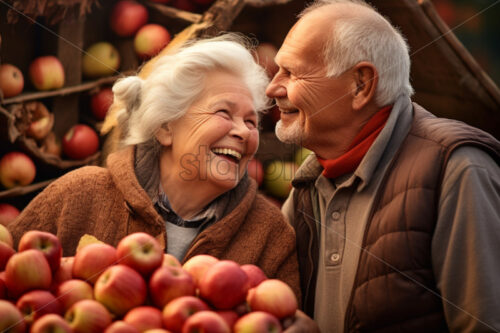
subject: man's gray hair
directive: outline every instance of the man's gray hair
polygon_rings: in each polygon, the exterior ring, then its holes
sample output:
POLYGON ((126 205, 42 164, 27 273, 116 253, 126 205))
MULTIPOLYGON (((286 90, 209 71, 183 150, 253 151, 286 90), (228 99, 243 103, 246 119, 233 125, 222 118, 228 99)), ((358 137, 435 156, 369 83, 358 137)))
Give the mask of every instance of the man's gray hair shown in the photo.
POLYGON ((189 43, 173 54, 164 55, 157 60, 149 76, 143 80, 138 76, 132 76, 118 80, 113 87, 114 97, 124 106, 117 114, 118 121, 125 130, 124 145, 131 145, 144 143, 153 140, 158 129, 164 124, 183 116, 189 107, 199 96, 205 87, 204 79, 208 73, 217 70, 223 70, 236 75, 242 79, 251 93, 255 110, 260 113, 269 107, 269 100, 264 93, 269 80, 264 69, 256 63, 250 51, 250 41, 242 36, 231 33, 208 39, 197 40, 189 43))
POLYGON ((374 101, 379 106, 391 104, 401 95, 411 96, 414 92, 410 82, 410 66, 409 47, 405 39, 399 31, 371 5, 361 0, 316 0, 299 14, 300 18, 325 6, 340 4, 348 4, 365 7, 373 11, 376 19, 371 19, 364 15, 356 15, 354 11, 352 15, 337 19, 333 25, 331 33, 324 48, 324 56, 327 67, 327 75, 331 77, 338 76, 359 62, 366 61, 371 63, 376 67, 379 79, 374 101))

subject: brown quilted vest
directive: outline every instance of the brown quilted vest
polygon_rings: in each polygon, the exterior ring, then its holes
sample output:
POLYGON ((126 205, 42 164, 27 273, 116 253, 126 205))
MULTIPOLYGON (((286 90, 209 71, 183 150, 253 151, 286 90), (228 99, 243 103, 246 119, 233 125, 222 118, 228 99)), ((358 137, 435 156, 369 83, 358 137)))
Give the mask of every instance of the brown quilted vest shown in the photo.
MULTIPOLYGON (((361 255, 345 320, 345 332, 448 332, 443 313, 442 306, 434 279, 431 263, 431 241, 435 226, 441 181, 451 152, 459 146, 472 145, 485 150, 500 164, 500 143, 488 134, 458 121, 437 118, 414 103, 414 119, 409 133, 387 170, 375 200, 365 231, 361 255)), ((293 182, 296 189, 294 200, 296 207, 294 226, 296 230, 304 311, 312 317, 314 312, 314 301, 318 256, 318 242, 309 187, 315 185, 311 182, 293 182)))

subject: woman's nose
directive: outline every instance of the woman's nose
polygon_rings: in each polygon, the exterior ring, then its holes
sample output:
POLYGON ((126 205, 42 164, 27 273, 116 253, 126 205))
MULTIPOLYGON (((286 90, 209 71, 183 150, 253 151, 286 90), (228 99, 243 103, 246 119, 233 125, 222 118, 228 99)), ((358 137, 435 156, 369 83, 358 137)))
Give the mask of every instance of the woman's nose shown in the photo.
POLYGON ((236 120, 233 122, 233 126, 231 130, 230 135, 244 141, 247 140, 251 132, 251 130, 243 120, 236 120))

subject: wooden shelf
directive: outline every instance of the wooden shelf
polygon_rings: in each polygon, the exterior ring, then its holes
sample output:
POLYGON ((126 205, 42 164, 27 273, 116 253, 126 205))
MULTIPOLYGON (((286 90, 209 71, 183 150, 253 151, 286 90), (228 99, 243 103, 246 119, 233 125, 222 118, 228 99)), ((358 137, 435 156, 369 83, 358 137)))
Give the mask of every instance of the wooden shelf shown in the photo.
POLYGON ((182 10, 162 4, 150 2, 149 1, 145 3, 149 7, 153 9, 162 15, 168 18, 180 19, 181 20, 188 23, 196 23, 201 21, 202 15, 182 10))
POLYGON ((21 186, 2 191, 0 191, 0 200, 8 198, 11 198, 28 194, 44 188, 47 186, 56 179, 51 179, 49 180, 44 181, 37 183, 32 184, 25 186, 21 186))

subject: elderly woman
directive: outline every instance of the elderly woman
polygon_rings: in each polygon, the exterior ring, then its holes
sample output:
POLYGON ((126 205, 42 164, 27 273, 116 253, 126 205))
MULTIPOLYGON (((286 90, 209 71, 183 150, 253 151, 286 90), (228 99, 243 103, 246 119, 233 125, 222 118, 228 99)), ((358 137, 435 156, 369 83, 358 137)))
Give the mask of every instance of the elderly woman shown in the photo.
POLYGON ((247 164, 258 148, 259 136, 258 127, 259 113, 267 107, 268 101, 264 93, 268 81, 264 70, 256 64, 250 52, 233 36, 224 36, 195 42, 157 60, 151 73, 145 80, 134 75, 120 80, 113 87, 115 96, 124 106, 117 116, 125 130, 124 148, 108 156, 106 168, 89 166, 69 172, 51 184, 26 207, 14 224, 8 227, 17 241, 26 230, 37 229, 52 232, 61 240, 65 257, 73 255, 80 238, 89 233, 102 241, 116 246, 119 240, 128 234, 140 231, 153 235, 164 244, 165 250, 183 261, 202 253, 233 260, 241 264, 252 263, 261 267, 268 276, 284 280, 299 294, 299 283, 294 232, 284 219, 278 208, 257 194, 257 185, 246 173, 247 164))

